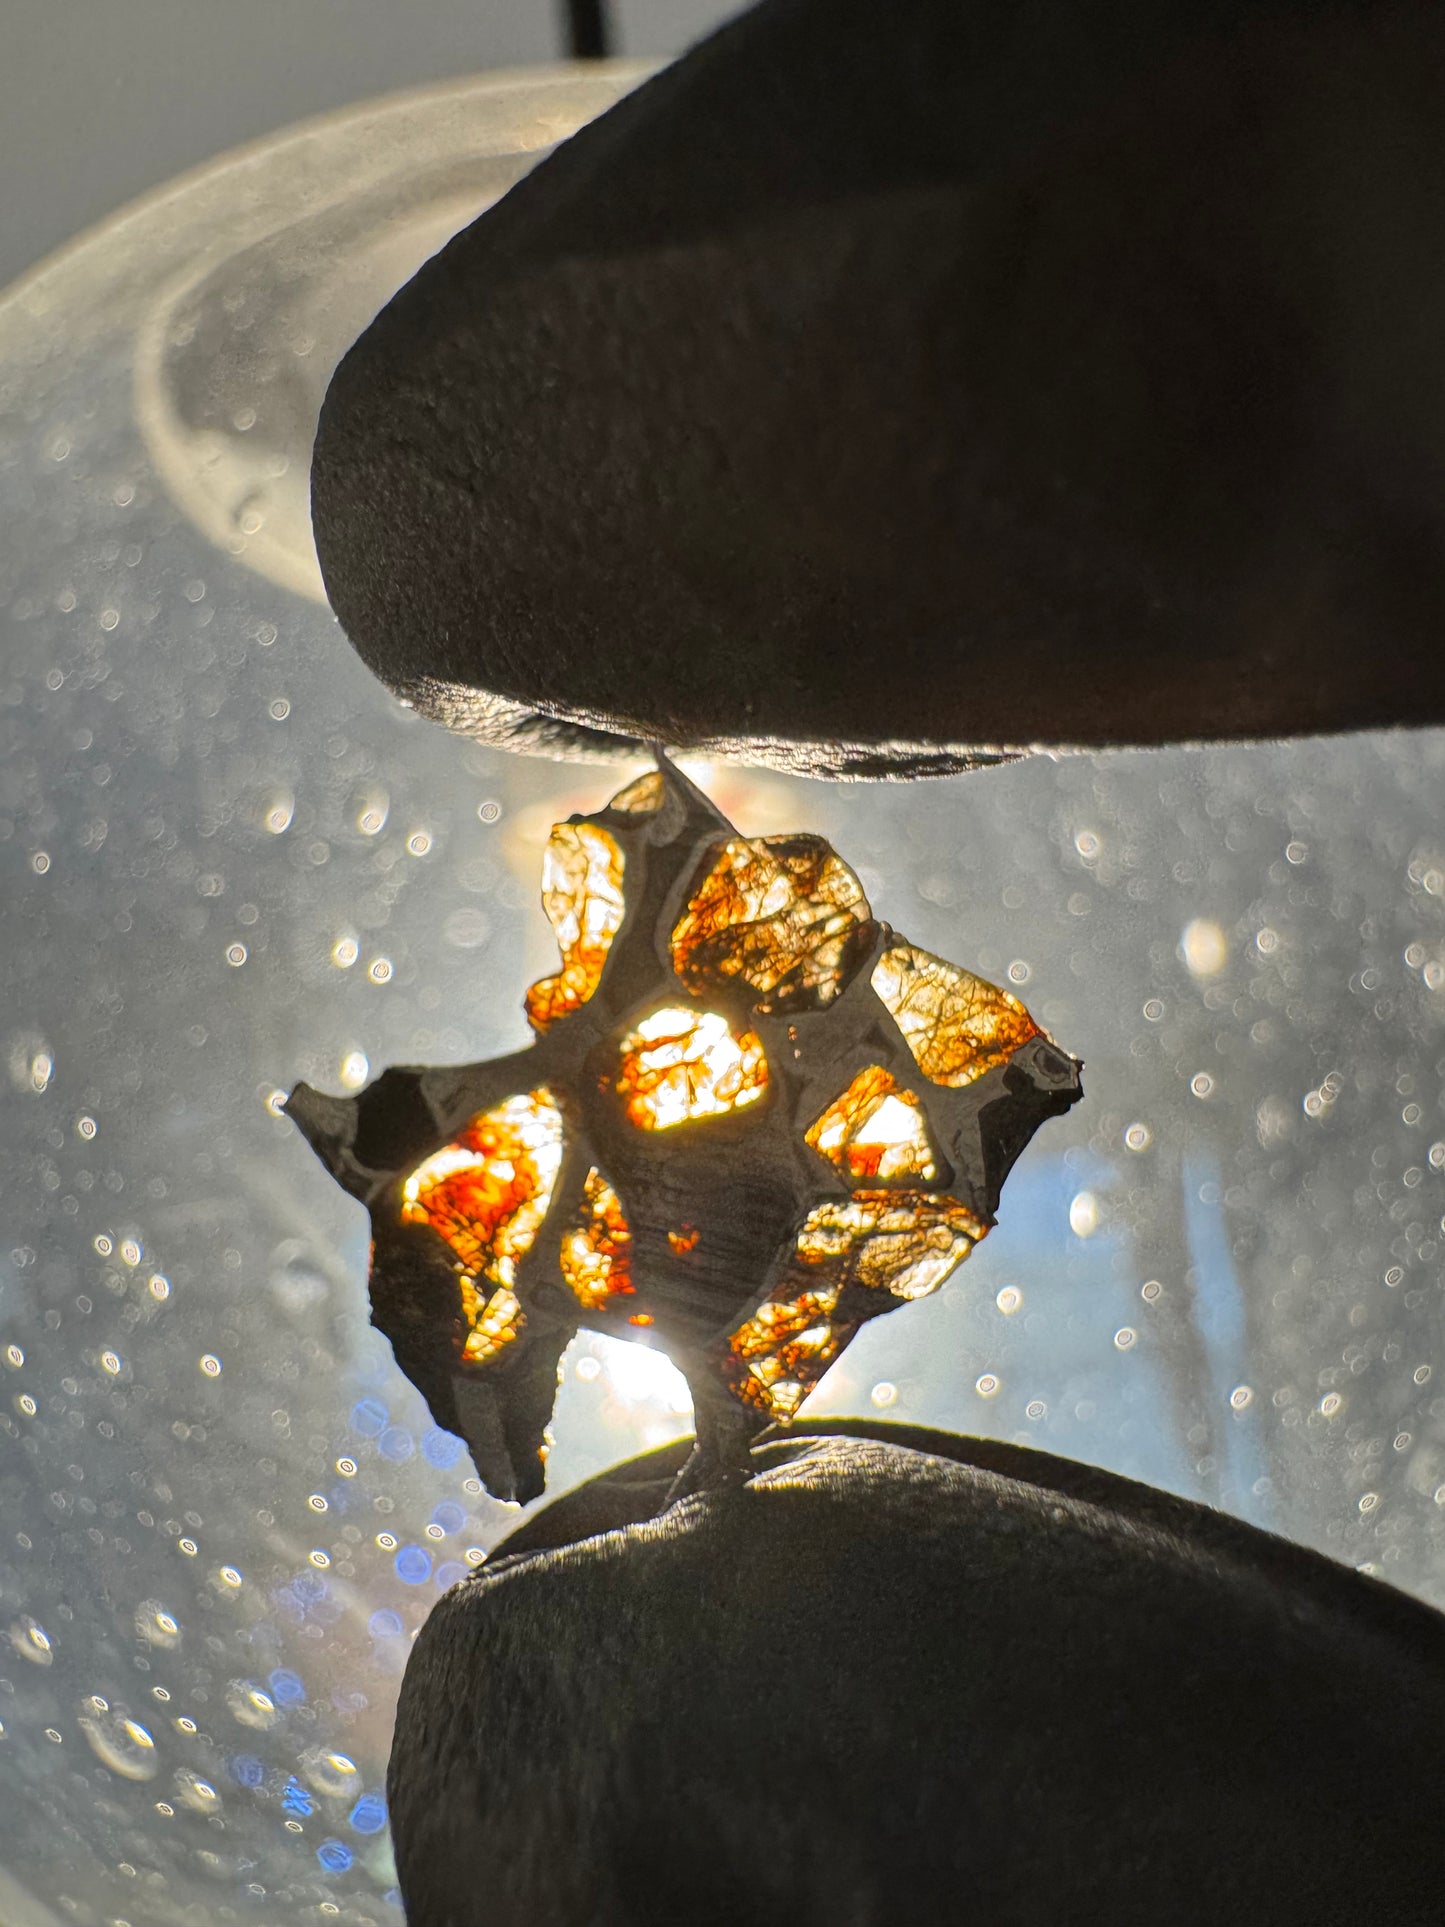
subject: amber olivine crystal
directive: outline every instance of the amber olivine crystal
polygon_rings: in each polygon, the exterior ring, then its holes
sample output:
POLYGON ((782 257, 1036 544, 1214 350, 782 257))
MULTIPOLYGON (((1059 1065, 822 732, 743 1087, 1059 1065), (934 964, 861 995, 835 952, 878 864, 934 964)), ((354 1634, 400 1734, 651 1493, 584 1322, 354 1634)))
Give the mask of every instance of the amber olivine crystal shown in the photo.
POLYGON ((558 940, 561 967, 526 994, 534 1044, 507 1057, 458 1069, 391 1069, 351 1100, 297 1086, 286 1107, 329 1169, 372 1212, 372 1313, 441 1425, 464 1436, 483 1481, 497 1497, 527 1499, 540 1492, 559 1358, 579 1326, 658 1345, 677 1361, 693 1388, 701 1456, 725 1456, 764 1424, 787 1421, 865 1320, 935 1290, 989 1229, 1006 1174, 1039 1123, 1078 1100, 1078 1067, 1006 992, 909 944, 874 918, 858 878, 818 836, 744 839, 664 756, 597 813, 556 827, 544 856, 543 903, 558 940))

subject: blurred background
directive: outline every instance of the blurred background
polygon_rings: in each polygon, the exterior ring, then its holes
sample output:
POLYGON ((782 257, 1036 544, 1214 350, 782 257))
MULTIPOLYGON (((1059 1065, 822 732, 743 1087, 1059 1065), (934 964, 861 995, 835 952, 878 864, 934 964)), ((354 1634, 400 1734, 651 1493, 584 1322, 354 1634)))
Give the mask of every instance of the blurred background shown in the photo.
MULTIPOLYGON (((584 0, 359 0, 64 0, 9 0, 5 13, 5 58, 0 63, 0 175, 6 183, 0 230, 0 286, 128 200, 225 150, 302 119, 382 93, 493 68, 548 63, 567 56, 576 20, 598 9, 584 0)), ((723 0, 606 0, 612 52, 625 58, 670 58, 741 7, 723 0)))
MULTIPOLYGON (((296 1078, 348 1090, 391 1062, 467 1062, 523 1043, 522 988, 555 959, 537 892, 548 825, 605 799, 631 772, 487 753, 404 712, 360 665, 321 599, 306 519, 306 465, 316 408, 335 357, 426 254, 641 72, 464 82, 470 68, 549 59, 565 41, 550 7, 37 7, 25 0, 21 56, 3 69, 10 266, 227 143, 404 82, 443 84, 291 132, 132 208, 0 301, 0 1210, 0 1921, 7 1927, 399 1922, 383 1789, 393 1707, 410 1640, 440 1592, 477 1566, 519 1515, 487 1498, 366 1323, 366 1218, 327 1180, 275 1103, 296 1078)), ((1006 1189, 999 1226, 938 1296, 866 1327, 811 1404, 1033 1442, 1215 1504, 1445 1605, 1445 1393, 1441 1322, 1445 1132, 1445 734, 1054 759, 910 787, 839 786, 693 766, 745 833, 817 829, 858 869, 875 909, 915 942, 1012 986, 1085 1067, 1085 1102, 1040 1132, 1006 1189)), ((657 1353, 583 1334, 566 1356, 549 1473, 553 1491, 690 1427, 686 1386, 657 1353)), ((622 52, 662 56, 708 24, 710 9, 631 3, 616 10, 622 52)))

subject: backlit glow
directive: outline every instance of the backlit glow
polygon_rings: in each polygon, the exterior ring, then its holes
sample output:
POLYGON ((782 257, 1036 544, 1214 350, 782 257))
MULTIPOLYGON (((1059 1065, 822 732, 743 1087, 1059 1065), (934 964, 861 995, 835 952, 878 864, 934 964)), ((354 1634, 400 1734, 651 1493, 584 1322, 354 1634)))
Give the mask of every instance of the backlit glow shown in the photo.
POLYGON ((514 1294, 518 1264, 532 1246, 549 1207, 562 1155, 563 1120, 546 1086, 508 1099, 496 1108, 473 1118, 456 1140, 429 1157, 406 1178, 402 1187, 402 1219, 432 1228, 446 1242, 458 1267, 468 1331, 462 1351, 466 1362, 483 1362, 517 1336, 522 1324, 521 1307, 514 1294))
POLYGON ((617 1087, 629 1119, 641 1128, 657 1131, 742 1108, 762 1098, 768 1083, 767 1065, 760 1040, 751 1030, 735 1034, 722 1014, 681 1006, 664 1006, 644 1019, 622 1041, 617 1087))

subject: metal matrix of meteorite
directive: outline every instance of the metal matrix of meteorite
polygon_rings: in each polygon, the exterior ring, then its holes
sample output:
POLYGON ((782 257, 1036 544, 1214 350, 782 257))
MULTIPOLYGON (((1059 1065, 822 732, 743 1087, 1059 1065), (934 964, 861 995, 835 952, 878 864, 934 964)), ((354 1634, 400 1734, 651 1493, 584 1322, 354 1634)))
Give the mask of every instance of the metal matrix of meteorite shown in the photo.
POLYGON ((1078 1100, 1079 1069, 1009 993, 910 944, 873 916, 858 877, 814 834, 745 838, 663 757, 600 811, 555 827, 543 863, 543 903, 558 938, 561 967, 526 993, 534 1043, 506 1057, 462 1068, 390 1068, 352 1099, 297 1086, 286 1108, 333 1175, 371 1210, 371 1313, 440 1426, 465 1438, 482 1481, 496 1497, 526 1500, 540 1494, 560 1357, 579 1327, 648 1341, 670 1354, 689 1380, 702 1452, 727 1459, 767 1424, 788 1421, 865 1320, 935 1291, 989 1230, 1006 1175, 1039 1124, 1078 1100))

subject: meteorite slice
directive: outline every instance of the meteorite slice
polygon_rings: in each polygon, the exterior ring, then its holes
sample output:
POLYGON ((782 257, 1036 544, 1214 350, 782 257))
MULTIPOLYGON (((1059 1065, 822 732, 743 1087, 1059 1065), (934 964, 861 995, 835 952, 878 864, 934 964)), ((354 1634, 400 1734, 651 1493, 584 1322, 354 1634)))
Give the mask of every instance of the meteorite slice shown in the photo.
POLYGON ((904 942, 874 919, 855 875, 818 836, 742 839, 666 759, 601 811, 559 826, 546 849, 543 898, 561 949, 561 969, 528 994, 535 1042, 510 1057, 455 1069, 390 1069, 353 1099, 327 1099, 299 1085, 287 1107, 331 1172, 372 1211, 372 1313, 440 1424, 465 1436, 481 1478, 498 1497, 526 1499, 540 1493, 558 1360, 579 1326, 656 1343, 679 1363, 693 1389, 703 1464, 732 1453, 765 1423, 789 1420, 865 1320, 937 1289, 987 1231, 1000 1184, 1038 1124, 1079 1098, 1078 1067, 1007 993, 904 942))

